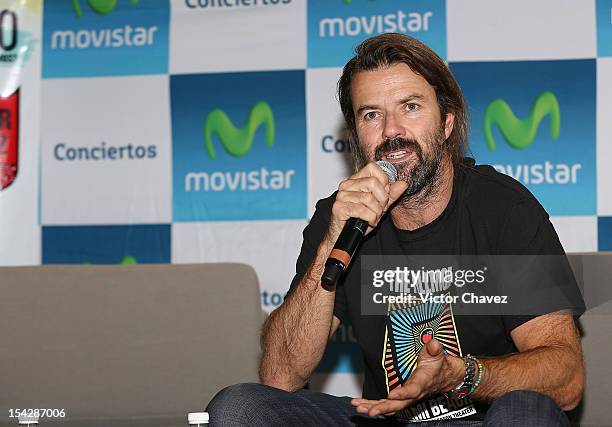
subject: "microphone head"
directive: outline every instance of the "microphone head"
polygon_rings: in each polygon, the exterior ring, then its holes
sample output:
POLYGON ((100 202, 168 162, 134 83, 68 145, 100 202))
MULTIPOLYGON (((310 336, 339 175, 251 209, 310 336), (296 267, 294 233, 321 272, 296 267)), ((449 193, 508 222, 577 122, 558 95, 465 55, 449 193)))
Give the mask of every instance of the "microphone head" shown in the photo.
POLYGON ((389 183, 393 183, 398 180, 396 179, 398 178, 397 171, 393 164, 389 162, 382 160, 380 160, 376 162, 379 167, 385 172, 389 180, 389 183))

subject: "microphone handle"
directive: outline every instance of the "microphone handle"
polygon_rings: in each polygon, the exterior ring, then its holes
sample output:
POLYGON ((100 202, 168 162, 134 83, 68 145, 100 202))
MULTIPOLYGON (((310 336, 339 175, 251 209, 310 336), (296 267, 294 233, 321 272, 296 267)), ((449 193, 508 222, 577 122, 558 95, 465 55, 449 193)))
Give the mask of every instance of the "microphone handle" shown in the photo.
POLYGON ((325 289, 329 290, 333 290, 349 264, 356 250, 359 246, 368 228, 368 223, 362 219, 356 218, 350 218, 346 223, 336 242, 336 243, 325 264, 325 268, 321 280, 325 289))

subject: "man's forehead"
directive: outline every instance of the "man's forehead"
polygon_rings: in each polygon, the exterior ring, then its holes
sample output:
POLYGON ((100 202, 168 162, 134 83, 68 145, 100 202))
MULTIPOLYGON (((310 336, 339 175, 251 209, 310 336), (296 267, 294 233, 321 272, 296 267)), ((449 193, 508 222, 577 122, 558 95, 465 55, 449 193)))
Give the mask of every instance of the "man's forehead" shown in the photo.
POLYGON ((358 72, 353 77, 351 83, 351 92, 353 99, 357 96, 369 96, 382 95, 381 91, 400 91, 402 96, 407 96, 411 94, 418 95, 425 97, 435 95, 435 89, 421 75, 416 73, 405 64, 394 64, 394 65, 382 67, 372 70, 358 72))

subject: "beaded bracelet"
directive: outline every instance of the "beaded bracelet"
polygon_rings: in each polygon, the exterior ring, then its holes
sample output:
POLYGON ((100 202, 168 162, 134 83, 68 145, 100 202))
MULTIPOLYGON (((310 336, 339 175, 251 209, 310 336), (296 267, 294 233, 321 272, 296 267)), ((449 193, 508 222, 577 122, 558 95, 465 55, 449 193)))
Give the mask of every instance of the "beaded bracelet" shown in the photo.
POLYGON ((469 354, 465 357, 474 362, 478 367, 478 375, 471 388, 469 395, 472 395, 475 391, 481 382, 482 380, 485 369, 484 365, 475 357, 469 354))
POLYGON ((477 364, 471 359, 466 357, 463 359, 465 367, 465 374, 463 380, 459 385, 454 388, 449 392, 445 394, 448 399, 461 399, 466 397, 470 395, 473 385, 474 377, 477 364))

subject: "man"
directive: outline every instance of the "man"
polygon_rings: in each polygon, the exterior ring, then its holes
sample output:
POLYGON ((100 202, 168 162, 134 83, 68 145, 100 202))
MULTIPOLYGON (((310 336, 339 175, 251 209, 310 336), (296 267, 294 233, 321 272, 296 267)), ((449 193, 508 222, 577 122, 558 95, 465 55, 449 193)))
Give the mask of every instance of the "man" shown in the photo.
POLYGON ((356 173, 340 183, 337 193, 319 202, 315 213, 305 231, 296 274, 284 303, 270 315, 263 328, 260 375, 263 385, 237 385, 220 392, 209 406, 211 422, 228 425, 379 425, 449 418, 448 425, 569 425, 564 412, 579 404, 585 383, 580 340, 573 318, 584 309, 571 274, 561 268, 560 290, 573 304, 551 303, 540 313, 511 313, 507 315, 455 316, 449 304, 438 305, 438 311, 410 326, 429 326, 419 342, 410 341, 410 350, 418 349, 416 361, 404 360, 397 325, 416 313, 414 305, 390 305, 386 316, 365 316, 362 309, 359 257, 384 254, 462 254, 519 255, 538 254, 565 255, 546 212, 521 184, 487 166, 477 166, 463 155, 467 147, 467 118, 465 102, 456 81, 442 60, 418 40, 399 34, 385 34, 364 41, 344 69, 339 84, 340 105, 348 126, 356 173), (319 362, 330 339, 342 321, 350 321, 365 358, 364 397, 348 400, 303 389, 319 362), (368 221, 368 233, 337 289, 326 289, 320 283, 325 263, 348 218, 354 217, 368 221), (399 178, 393 183, 376 163, 380 159, 394 164, 399 178))

